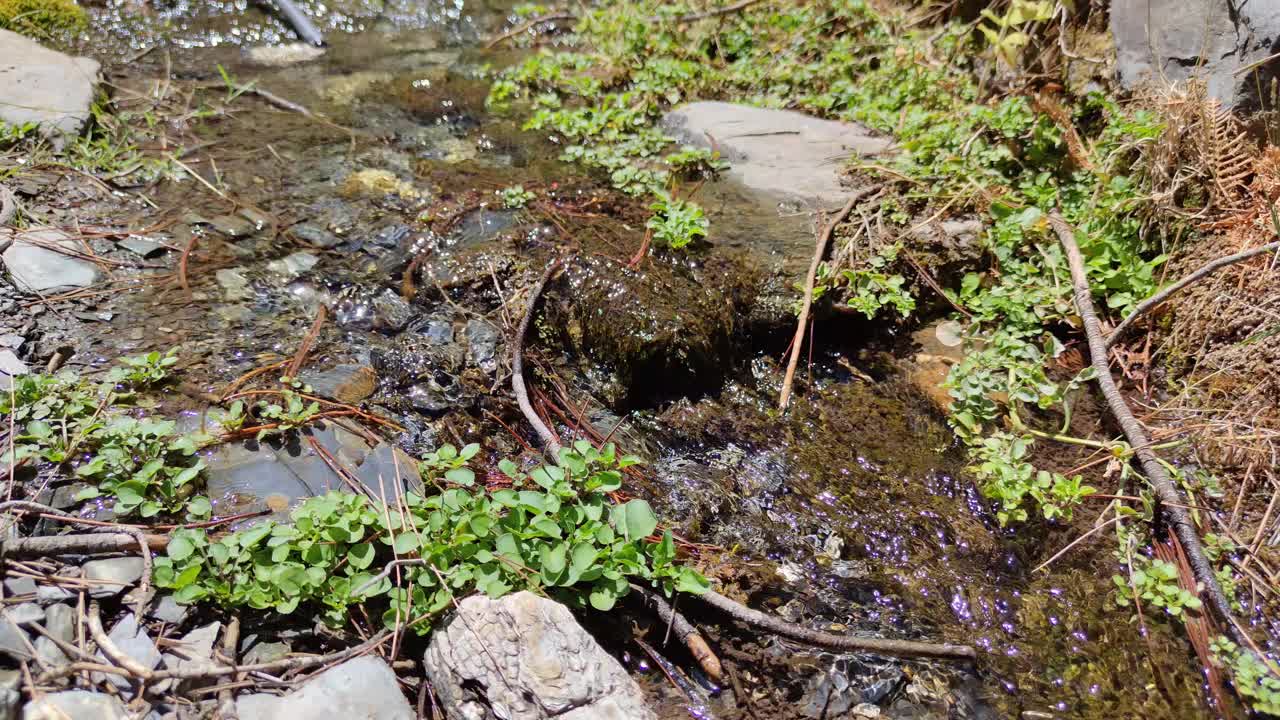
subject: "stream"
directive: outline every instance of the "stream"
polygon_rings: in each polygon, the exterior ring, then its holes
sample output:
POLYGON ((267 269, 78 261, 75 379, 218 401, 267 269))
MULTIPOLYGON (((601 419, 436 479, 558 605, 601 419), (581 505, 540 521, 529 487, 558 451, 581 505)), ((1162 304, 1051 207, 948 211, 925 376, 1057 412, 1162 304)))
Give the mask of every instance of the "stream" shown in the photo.
MULTIPOLYGON (((509 346, 524 298, 553 258, 572 254, 527 342, 534 399, 564 437, 608 438, 648 462, 623 488, 650 501, 727 593, 816 629, 973 644, 983 657, 975 668, 827 653, 739 628, 713 613, 687 610, 731 669, 733 684, 699 697, 696 711, 629 636, 636 631, 661 648, 662 627, 636 628, 620 614, 588 619, 589 627, 639 678, 662 717, 1163 718, 1199 716, 1203 681, 1183 641, 1155 623, 1145 633, 1108 599, 1117 564, 1105 539, 1034 570, 1079 534, 1079 527, 1004 529, 965 473, 963 454, 927 393, 903 368, 931 335, 843 317, 821 319, 814 348, 801 365, 793 411, 780 416, 775 405, 795 316, 790 306, 813 247, 816 213, 719 180, 700 190, 712 227, 706 247, 688 254, 654 253, 633 270, 626 266, 642 237, 646 209, 577 167, 559 162, 557 143, 486 112, 484 69, 512 62, 520 53, 482 47, 509 22, 509 3, 339 3, 319 12, 330 46, 312 61, 276 68, 254 63, 243 48, 288 38, 282 26, 242 2, 167 5, 139 20, 126 3, 96 10, 97 47, 118 105, 173 117, 184 101, 166 80, 248 83, 324 117, 285 111, 249 91, 225 103, 225 114, 197 122, 168 121, 191 176, 150 185, 139 169, 136 185, 86 197, 75 212, 86 225, 142 227, 134 236, 169 246, 151 259, 166 270, 121 270, 140 282, 79 304, 73 322, 46 323, 44 342, 75 347, 72 365, 104 366, 119 356, 178 347, 185 380, 214 394, 252 370, 291 358, 323 309, 324 317, 301 378, 322 394, 358 404, 402 426, 393 443, 353 449, 341 429, 315 430, 319 442, 385 480, 400 461, 447 443, 480 442, 477 475, 497 475, 497 458, 520 455, 535 440, 510 398, 509 346), (517 185, 537 191, 538 199, 522 209, 505 209, 497 191, 517 185), (187 247, 186 290, 147 279, 176 270, 187 247)), ((211 454, 210 493, 217 514, 286 509, 328 481, 311 481, 313 447, 278 448, 270 470, 252 445, 211 454)), ((165 402, 195 426, 205 421, 198 403, 176 392, 165 402)), ((673 643, 662 651, 684 673, 697 666, 673 643)), ((93 241, 105 257, 132 257, 110 241, 93 241)))

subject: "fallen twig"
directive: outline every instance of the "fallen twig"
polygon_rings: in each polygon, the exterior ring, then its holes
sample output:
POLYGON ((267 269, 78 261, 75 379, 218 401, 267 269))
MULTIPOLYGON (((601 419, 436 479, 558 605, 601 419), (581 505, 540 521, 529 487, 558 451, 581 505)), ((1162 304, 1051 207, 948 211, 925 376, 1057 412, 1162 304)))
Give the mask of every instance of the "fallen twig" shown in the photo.
POLYGON ((877 188, 873 186, 862 189, 852 194, 844 207, 833 216, 819 235, 814 254, 806 278, 802 305, 779 398, 779 409, 786 410, 789 404, 795 372, 798 365, 804 339, 806 326, 812 303, 815 280, 818 269, 837 224, 847 216, 859 200, 875 192, 877 188))
POLYGON ((1162 289, 1137 305, 1115 328, 1107 337, 1104 344, 1106 349, 1110 349, 1139 318, 1147 312, 1163 303, 1170 297, 1190 285, 1222 268, 1248 259, 1264 253, 1280 250, 1280 241, 1273 242, 1216 259, 1209 262, 1180 280, 1162 289))
MULTIPOLYGON (((139 544, 137 536, 126 531, 122 528, 119 532, 95 533, 17 538, 0 541, 0 555, 11 558, 30 558, 69 554, 81 554, 86 555, 129 551, 138 549, 139 544)), ((166 549, 169 538, 163 535, 142 534, 148 549, 152 551, 161 552, 166 549)))
POLYGON ((681 614, 654 591, 632 582, 631 589, 641 596, 646 604, 651 607, 662 621, 668 624, 671 630, 686 646, 708 677, 717 682, 722 681, 723 673, 720 661, 697 629, 681 614))
POLYGON ((736 620, 806 644, 830 649, 863 652, 896 657, 920 657, 973 660, 978 656, 972 646, 944 643, 940 644, 912 641, 839 635, 810 629, 787 622, 776 617, 748 607, 711 589, 694 597, 729 615, 736 620))
POLYGON ((535 412, 530 402, 523 375, 523 350, 524 342, 541 297, 551 279, 564 263, 564 259, 556 259, 549 264, 540 281, 531 291, 524 316, 517 330, 512 349, 512 387, 520 409, 539 436, 543 443, 544 452, 558 465, 561 446, 557 437, 535 412))
POLYGON ((1186 554, 1197 583, 1202 584, 1210 605, 1226 627, 1226 631, 1240 644, 1245 640, 1234 623, 1230 604, 1217 579, 1215 571, 1205 554, 1197 530, 1182 506, 1187 504, 1151 448, 1148 437, 1121 394, 1110 371, 1107 347, 1093 302, 1083 259, 1074 237, 1074 229, 1055 213, 1049 216, 1050 222, 1066 253, 1073 281, 1075 301, 1088 342, 1092 364, 1096 372, 1098 385, 1113 415, 1121 427, 1159 503, 1159 509, 1177 537, 1186 554))

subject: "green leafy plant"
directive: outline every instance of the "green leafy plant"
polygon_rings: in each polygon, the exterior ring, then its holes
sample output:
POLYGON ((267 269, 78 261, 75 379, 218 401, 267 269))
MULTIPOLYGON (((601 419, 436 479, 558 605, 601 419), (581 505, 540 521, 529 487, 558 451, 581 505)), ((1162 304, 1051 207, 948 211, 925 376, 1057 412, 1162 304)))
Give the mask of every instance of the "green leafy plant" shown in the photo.
POLYGON ((896 261, 899 246, 889 246, 867 260, 867 268, 842 271, 848 287, 848 305, 862 313, 869 319, 873 319, 883 307, 892 307, 903 317, 909 316, 916 306, 914 298, 904 288, 905 278, 898 274, 887 274, 885 270, 896 261))
POLYGON ((0 416, 11 416, 21 430, 14 440, 12 458, 7 451, 0 463, 32 457, 57 465, 75 463, 74 475, 90 484, 76 496, 79 501, 105 496, 114 498, 114 511, 121 516, 136 514, 146 517, 184 513, 193 518, 205 518, 211 510, 210 501, 198 494, 204 463, 195 453, 212 439, 200 433, 179 434, 173 421, 128 415, 136 391, 166 379, 177 358, 172 352, 125 358, 107 373, 105 382, 94 385, 68 371, 55 376, 29 375, 16 377, 12 401, 8 394, 0 394, 0 416))
POLYGON ((1203 604, 1194 594, 1180 586, 1178 582, 1179 574, 1176 566, 1169 562, 1140 555, 1134 555, 1128 577, 1114 574, 1113 581, 1116 586, 1116 603, 1122 607, 1127 607, 1135 601, 1135 597, 1146 607, 1162 608, 1171 616, 1178 617, 1188 610, 1199 610, 1203 604))
POLYGON ((460 451, 452 445, 446 444, 424 456, 420 463, 420 473, 424 480, 437 484, 442 481, 465 487, 474 486, 475 474, 465 465, 478 453, 480 445, 473 443, 465 446, 460 451))
POLYGON ((143 387, 159 383, 167 379, 172 368, 177 362, 176 349, 172 349, 163 354, 155 351, 139 356, 121 358, 118 366, 109 371, 107 380, 114 383, 137 387, 143 387))
POLYGON ((527 191, 520 185, 513 186, 496 191, 504 208, 511 209, 520 209, 525 208, 529 201, 533 200, 536 196, 533 192, 527 191))
POLYGON ((655 244, 673 249, 683 249, 695 240, 706 236, 709 223, 699 206, 673 197, 664 191, 659 191, 654 202, 649 206, 654 213, 645 226, 652 230, 655 244))
POLYGON ((1253 712, 1274 717, 1280 717, 1280 672, 1274 666, 1262 660, 1252 651, 1241 647, 1226 637, 1218 636, 1211 641, 1210 650, 1213 654, 1216 662, 1230 671, 1233 684, 1239 694, 1253 712))
POLYGON ((980 12, 988 24, 979 25, 978 28, 986 38, 997 55, 1011 66, 1015 66, 1018 52, 1031 41, 1031 36, 1026 32, 1032 24, 1049 20, 1053 15, 1055 4, 1047 0, 1012 0, 1003 14, 999 14, 986 7, 980 12))
POLYGON ((997 517, 1001 524, 1026 521, 1028 517, 1027 500, 1034 500, 1046 519, 1070 519, 1074 508, 1089 494, 1097 492, 1096 488, 1084 485, 1080 474, 1068 478, 1059 473, 1038 470, 1027 461, 1028 453, 1034 441, 1031 436, 1017 436, 1004 432, 996 432, 982 439, 972 450, 976 463, 971 467, 985 496, 998 501, 997 517))
POLYGON ((677 562, 673 537, 667 532, 652 542, 659 523, 643 499, 614 504, 607 495, 621 487, 621 471, 639 460, 617 454, 612 444, 598 450, 582 440, 561 451, 558 465, 541 465, 526 473, 507 459, 498 464, 513 486, 491 491, 467 489, 475 482, 465 464, 479 449, 442 447, 422 462, 423 474, 439 491, 425 496, 407 494, 401 508, 384 513, 365 497, 335 493, 307 500, 293 512, 290 524, 267 523, 214 540, 201 530, 179 531, 155 566, 156 585, 174 590, 182 603, 209 599, 225 606, 245 606, 291 612, 304 602, 325 607, 325 618, 336 625, 346 622, 351 604, 375 601, 384 605, 383 620, 389 626, 406 622, 425 633, 430 625, 416 622, 446 609, 458 597, 476 591, 496 597, 520 588, 550 594, 574 605, 609 610, 635 580, 648 582, 667 592, 704 592, 709 585, 698 572, 677 562), (406 561, 398 580, 370 571, 394 557, 406 561))

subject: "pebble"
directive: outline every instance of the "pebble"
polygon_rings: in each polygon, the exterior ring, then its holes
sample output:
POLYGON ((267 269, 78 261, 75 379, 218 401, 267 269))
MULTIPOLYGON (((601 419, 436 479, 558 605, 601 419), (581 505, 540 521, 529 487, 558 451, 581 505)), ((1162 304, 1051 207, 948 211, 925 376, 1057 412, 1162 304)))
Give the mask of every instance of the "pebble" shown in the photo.
POLYGON ((344 240, 326 229, 311 223, 301 223, 291 228, 290 232, 298 238, 315 247, 326 249, 336 247, 344 240))
POLYGON ((0 349, 0 390, 7 390, 11 387, 14 377, 21 375, 25 375, 29 373, 29 369, 10 349, 0 349))
POLYGON ((297 252, 280 259, 271 261, 267 265, 267 270, 291 279, 309 270, 319 262, 319 257, 305 252, 297 252))
POLYGON ((29 624, 33 622, 42 622, 45 618, 45 612, 39 604, 32 602, 27 602, 16 605, 8 609, 9 619, 21 626, 29 624))
POLYGON ((246 48, 242 51, 246 60, 250 63, 266 67, 284 67, 314 60, 324 55, 326 49, 306 43, 298 43, 269 46, 255 46, 246 48))
POLYGON ((91 597, 98 598, 112 597, 120 593, 124 588, 137 582, 142 576, 144 567, 142 557, 123 557, 91 561, 83 565, 83 578, 93 584, 88 593, 91 597))
POLYGON ((213 660, 213 648, 222 624, 216 621, 187 633, 163 658, 166 667, 177 670, 187 670, 206 669, 218 666, 213 660))
POLYGON ((264 642, 255 644, 244 656, 243 664, 257 664, 273 662, 287 656, 293 650, 288 642, 264 642))
POLYGON ((122 240, 118 241, 118 245, 144 258, 149 257, 167 249, 163 244, 145 237, 137 235, 129 235, 122 240))
POLYGON ((29 577, 16 577, 3 580, 3 584, 8 596, 22 596, 35 594, 38 590, 34 579, 29 577))
MULTIPOLYGON (((76 611, 67 604, 58 603, 49 606, 44 612, 44 627, 48 632, 59 640, 70 643, 74 640, 74 628, 76 611)), ((56 666, 68 662, 68 658, 58 646, 47 637, 40 635, 35 640, 34 645, 37 656, 49 664, 56 666)))
POLYGON ((398 685, 394 672, 381 658, 365 656, 346 661, 311 678, 300 689, 287 695, 255 694, 240 696, 235 704, 239 720, 275 720, 282 717, 291 720, 328 720, 332 718, 359 718, 363 720, 413 720, 416 716, 398 685))
POLYGON ((183 623, 189 614, 190 606, 178 604, 170 593, 160 596, 154 607, 150 611, 148 616, 153 619, 159 620, 175 626, 183 623))
POLYGON ((230 215, 220 215, 209 219, 209 224, 217 231, 233 240, 247 237, 255 233, 258 229, 255 223, 243 217, 230 215))
POLYGON ((489 323, 478 319, 472 319, 467 323, 466 330, 470 359, 479 367, 487 373, 491 374, 497 370, 496 352, 499 334, 496 328, 489 323))
POLYGON ((33 657, 26 641, 27 634, 9 619, 0 618, 0 653, 6 654, 15 659, 29 660, 33 657))
POLYGON ((226 268, 215 271, 215 279, 223 289, 225 299, 229 301, 243 300, 250 296, 248 280, 243 273, 242 269, 233 268, 231 269, 226 268))
POLYGON ((22 720, 127 720, 128 716, 120 700, 110 695, 82 690, 69 690, 61 692, 43 695, 40 699, 29 702, 23 709, 22 720))

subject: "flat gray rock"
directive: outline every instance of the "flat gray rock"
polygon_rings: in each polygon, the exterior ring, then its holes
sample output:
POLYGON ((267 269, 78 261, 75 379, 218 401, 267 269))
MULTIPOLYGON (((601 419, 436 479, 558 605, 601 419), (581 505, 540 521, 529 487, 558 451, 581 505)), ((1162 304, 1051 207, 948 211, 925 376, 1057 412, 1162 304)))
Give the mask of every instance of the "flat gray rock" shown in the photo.
POLYGON ((158 253, 167 249, 163 244, 154 240, 138 235, 129 235, 123 239, 118 241, 118 245, 136 254, 145 258, 158 253))
MULTIPOLYGON (((67 643, 72 643, 74 639, 75 610, 66 604, 58 603, 45 608, 43 620, 45 629, 56 638, 67 643)), ((58 666, 67 663, 68 659, 63 651, 52 641, 47 637, 40 635, 33 641, 37 656, 52 666, 58 666)))
POLYGON ((778 196, 829 206, 842 204, 849 192, 840 185, 839 171, 844 161, 856 156, 866 157, 878 155, 889 150, 892 141, 859 124, 820 119, 795 111, 760 108, 730 103, 708 101, 688 104, 668 112, 661 123, 664 129, 684 144, 717 149, 730 165, 727 175, 750 188, 778 196))
POLYGON ((14 126, 36 122, 59 150, 67 137, 79 134, 90 114, 90 109, 100 78, 100 64, 95 60, 83 57, 73 57, 44 47, 32 39, 7 30, 0 30, 0 121, 14 126))
POLYGON ((1276 62, 1261 62, 1252 71, 1240 72, 1271 55, 1280 39, 1280 2, 1227 2, 1223 0, 1112 0, 1109 14, 1111 31, 1115 43, 1117 71, 1122 84, 1130 89, 1147 82, 1179 82, 1194 77, 1205 81, 1209 95, 1225 105, 1256 109, 1258 88, 1267 88, 1279 70, 1276 62))
POLYGON ((239 697, 235 703, 239 720, 329 720, 333 718, 347 718, 363 720, 413 720, 416 716, 399 687, 393 670, 380 658, 365 656, 344 662, 311 678, 299 690, 283 696, 256 694, 239 697))
POLYGON ((213 649, 222 625, 216 621, 205 626, 193 630, 187 634, 163 656, 166 667, 176 670, 191 670, 216 668, 217 664, 213 659, 213 649))
POLYGON ((434 631, 424 658, 425 670, 448 716, 477 720, 649 720, 657 717, 646 705, 640 689, 619 663, 593 640, 563 604, 523 591, 494 600, 480 594, 464 599, 446 625, 434 631))
MULTIPOLYGON (((72 251, 81 251, 76 241, 58 229, 45 228, 14 233, 0 229, 0 243, 10 234, 13 243, 2 255, 5 267, 19 289, 27 292, 48 293, 54 291, 86 287, 94 284, 99 278, 98 269, 91 263, 62 253, 44 246, 59 246, 72 251)), ((4 90, 0 89, 0 98, 4 90)))
MULTIPOLYGON (((144 629, 139 626, 136 616, 132 613, 128 613, 109 631, 108 636, 117 647, 140 665, 148 669, 155 669, 161 661, 161 655, 155 644, 144 629)), ((93 677, 96 682, 108 681, 123 691, 130 687, 130 681, 122 676, 94 673, 93 677)), ((104 663, 111 664, 99 650, 98 656, 104 663)))
POLYGON ((120 700, 110 695, 82 690, 71 690, 62 692, 47 694, 39 699, 28 703, 23 709, 22 720, 127 720, 128 716, 120 700))
POLYGON ((0 618, 0 652, 15 659, 32 660, 32 653, 28 645, 24 640, 30 640, 25 632, 9 619, 0 618))
POLYGON ((161 595, 147 615, 154 619, 163 621, 171 625, 180 625, 187 617, 190 611, 190 606, 181 605, 177 603, 172 594, 161 595))
POLYGON ((142 557, 122 557, 87 562, 83 566, 83 578, 91 583, 89 592, 92 597, 99 598, 112 597, 118 594, 125 588, 139 581, 144 569, 142 557))
POLYGON ((7 390, 12 386, 13 378, 20 375, 24 375, 29 373, 29 369, 26 364, 19 360, 12 350, 6 349, 0 349, 0 390, 7 390))

